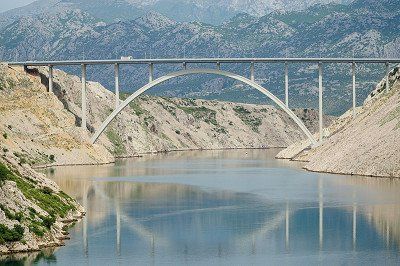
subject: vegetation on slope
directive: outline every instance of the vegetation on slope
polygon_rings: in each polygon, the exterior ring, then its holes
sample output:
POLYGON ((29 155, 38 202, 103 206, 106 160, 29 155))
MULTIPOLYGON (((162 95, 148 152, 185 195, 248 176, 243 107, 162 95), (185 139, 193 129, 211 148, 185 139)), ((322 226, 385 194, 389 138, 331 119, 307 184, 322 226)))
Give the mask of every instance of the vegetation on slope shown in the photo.
POLYGON ((251 112, 246 109, 242 106, 235 106, 233 109, 241 120, 253 130, 253 131, 258 132, 259 132, 259 127, 262 123, 262 122, 261 118, 255 117, 251 114, 251 112))
MULTIPOLYGON (((0 187, 4 186, 6 181, 14 181, 17 187, 28 200, 35 204, 48 214, 47 215, 39 214, 34 208, 30 208, 17 212, 9 209, 1 203, 0 208, 5 214, 8 219, 17 221, 27 226, 30 232, 34 233, 36 236, 43 237, 45 233, 49 231, 55 222, 57 218, 65 218, 69 212, 76 210, 73 199, 62 192, 57 193, 48 187, 39 187, 34 180, 30 180, 20 177, 18 173, 13 172, 6 167, 3 163, 0 163, 0 187)), ((15 225, 13 229, 8 228, 5 224, 0 224, 0 244, 11 242, 19 241, 23 239, 24 229, 20 224, 15 225)))

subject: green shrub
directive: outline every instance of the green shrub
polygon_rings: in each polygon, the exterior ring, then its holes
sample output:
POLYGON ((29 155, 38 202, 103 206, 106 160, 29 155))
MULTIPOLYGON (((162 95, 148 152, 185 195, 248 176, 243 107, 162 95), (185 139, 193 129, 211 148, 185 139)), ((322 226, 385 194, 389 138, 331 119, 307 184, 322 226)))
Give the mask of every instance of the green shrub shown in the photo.
POLYGON ((1 238, 0 242, 14 242, 22 240, 24 233, 24 228, 20 225, 15 225, 13 229, 9 229, 8 227, 3 224, 0 224, 0 238, 1 238))
POLYGON ((36 236, 43 237, 44 235, 44 230, 41 229, 41 225, 40 227, 39 225, 35 223, 31 223, 29 226, 29 230, 35 234, 36 236))
POLYGON ((224 134, 227 134, 229 132, 223 127, 219 127, 214 130, 218 133, 224 134))
POLYGON ((238 114, 243 114, 247 115, 251 113, 251 112, 244 108, 245 107, 240 106, 236 106, 232 109, 238 114))
POLYGON ((41 216, 39 217, 43 220, 42 221, 43 226, 49 229, 50 229, 53 224, 54 224, 56 220, 55 217, 54 217, 50 215, 51 216, 41 216))
POLYGON ((20 163, 20 165, 25 164, 29 163, 28 162, 26 158, 22 157, 20 157, 19 165, 20 163))
POLYGON ((113 154, 117 156, 122 155, 126 153, 126 148, 122 139, 117 133, 110 129, 107 132, 106 130, 106 135, 113 145, 114 147, 113 154))
POLYGON ((3 138, 6 139, 8 138, 8 134, 7 133, 3 133, 3 138))
POLYGON ((53 192, 53 190, 51 188, 47 187, 43 187, 42 190, 43 193, 51 195, 53 192))
POLYGON ((175 133, 179 135, 181 134, 180 130, 175 130, 175 133))
POLYGON ((210 124, 217 126, 218 124, 216 118, 216 111, 209 109, 203 106, 201 107, 188 107, 180 106, 182 107, 178 107, 185 112, 185 113, 190 114, 195 118, 197 119, 201 119, 207 123, 210 124))
POLYGON ((259 132, 258 128, 262 123, 262 119, 257 117, 252 116, 250 111, 241 106, 237 106, 233 108, 239 118, 248 126, 254 131, 257 132, 259 132))
POLYGON ((50 161, 53 162, 55 161, 55 155, 50 155, 49 158, 50 161))
POLYGON ((0 163, 0 187, 4 182, 4 181, 8 180, 8 178, 11 172, 10 171, 6 166, 0 163))
POLYGON ((10 180, 16 182, 17 186, 21 191, 27 199, 32 200, 37 203, 38 206, 49 214, 53 214, 63 217, 71 210, 75 210, 76 209, 73 204, 69 203, 73 200, 67 199, 61 194, 54 194, 56 193, 48 194, 43 192, 42 189, 36 188, 32 180, 32 182, 23 179, 11 173, 5 166, 0 163, 0 176, 5 176, 7 180, 10 180), (61 199, 64 198, 64 200, 61 199))
POLYGON ((20 222, 21 222, 23 218, 23 214, 20 212, 15 212, 15 214, 11 213, 11 211, 7 209, 4 205, 0 204, 0 209, 4 212, 6 217, 11 220, 16 220, 20 222))

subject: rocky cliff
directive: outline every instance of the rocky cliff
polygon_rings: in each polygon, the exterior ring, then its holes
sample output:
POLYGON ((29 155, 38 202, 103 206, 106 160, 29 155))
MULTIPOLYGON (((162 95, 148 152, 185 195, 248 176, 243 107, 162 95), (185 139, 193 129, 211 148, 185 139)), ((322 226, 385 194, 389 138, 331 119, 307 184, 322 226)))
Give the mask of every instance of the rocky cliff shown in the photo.
POLYGON ((295 144, 278 154, 277 158, 290 158, 296 160, 307 161, 305 168, 312 171, 386 177, 400 177, 400 143, 399 139, 400 129, 400 75, 399 66, 391 71, 389 76, 390 86, 390 91, 386 92, 386 79, 383 79, 365 101, 363 106, 358 108, 356 117, 353 119, 350 110, 324 131, 328 138, 319 146, 310 150, 304 148, 308 145, 307 141, 295 144))

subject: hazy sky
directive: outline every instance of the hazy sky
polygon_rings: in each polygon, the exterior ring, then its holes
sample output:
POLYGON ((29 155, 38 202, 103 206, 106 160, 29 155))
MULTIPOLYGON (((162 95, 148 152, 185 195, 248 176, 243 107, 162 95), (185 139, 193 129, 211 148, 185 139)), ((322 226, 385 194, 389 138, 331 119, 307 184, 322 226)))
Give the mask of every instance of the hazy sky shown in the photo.
POLYGON ((0 12, 3 12, 14 8, 19 7, 26 5, 35 1, 36 0, 0 0, 0 12))

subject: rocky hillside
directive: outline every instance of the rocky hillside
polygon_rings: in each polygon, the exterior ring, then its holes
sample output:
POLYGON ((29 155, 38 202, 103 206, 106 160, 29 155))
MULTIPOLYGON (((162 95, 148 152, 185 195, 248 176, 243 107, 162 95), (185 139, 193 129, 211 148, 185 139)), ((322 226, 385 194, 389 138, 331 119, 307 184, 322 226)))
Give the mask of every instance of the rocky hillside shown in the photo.
POLYGON ((0 65, 0 97, 1 101, 0 112, 0 121, 1 143, 3 147, 2 153, 14 157, 22 164, 29 164, 33 166, 51 164, 56 162, 60 164, 67 164, 74 163, 78 160, 84 163, 113 162, 113 158, 106 149, 100 146, 94 147, 88 143, 88 138, 83 142, 79 127, 75 123, 75 116, 66 110, 63 105, 55 95, 46 92, 46 87, 42 85, 39 73, 25 74, 22 69, 11 69, 4 65, 0 65))
POLYGON ((312 171, 386 177, 400 177, 400 143, 399 139, 400 129, 400 75, 399 66, 390 72, 390 91, 386 93, 385 86, 385 79, 380 82, 377 87, 369 96, 362 107, 359 108, 355 119, 351 119, 351 111, 342 116, 338 120, 324 131, 329 137, 323 144, 315 148, 301 152, 307 145, 306 141, 292 145, 278 155, 279 158, 290 158, 296 160, 307 161, 305 168, 312 171))

